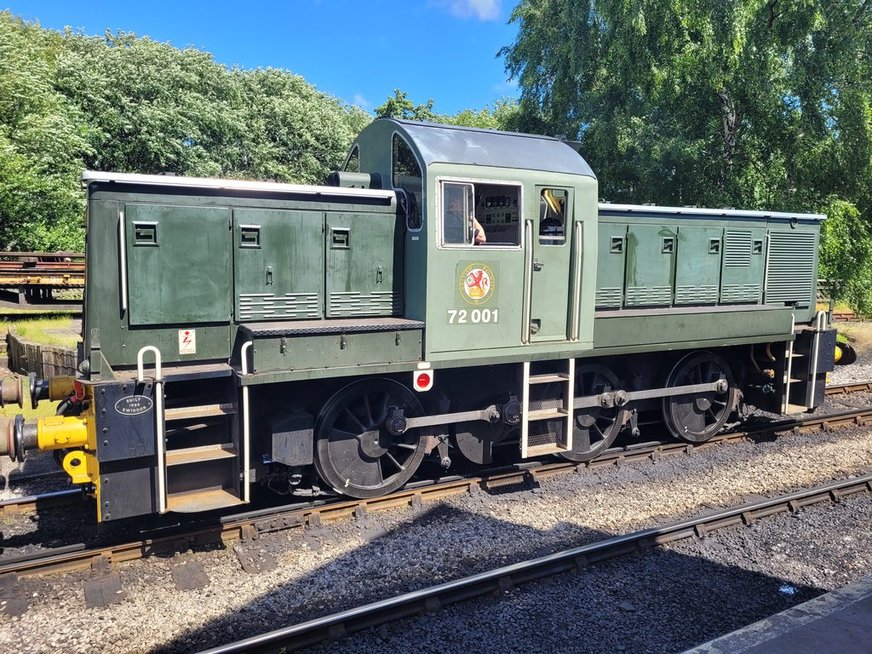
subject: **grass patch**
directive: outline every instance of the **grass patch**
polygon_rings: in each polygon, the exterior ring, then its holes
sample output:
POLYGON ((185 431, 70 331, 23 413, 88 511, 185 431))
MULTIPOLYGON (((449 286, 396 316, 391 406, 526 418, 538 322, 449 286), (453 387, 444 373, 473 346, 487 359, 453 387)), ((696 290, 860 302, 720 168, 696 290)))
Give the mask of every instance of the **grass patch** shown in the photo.
POLYGON ((844 335, 859 353, 863 353, 872 351, 872 323, 861 321, 852 321, 850 322, 838 322, 834 325, 838 331, 840 335, 844 335))
POLYGON ((75 348, 80 339, 78 335, 70 333, 72 319, 69 315, 55 314, 48 316, 43 316, 36 318, 27 318, 23 316, 19 319, 14 320, 6 319, 0 322, 0 327, 5 327, 22 339, 28 341, 45 345, 66 348, 75 348))
POLYGON ((36 309, 28 309, 5 307, 0 307, 0 320, 9 320, 9 316, 13 316, 17 319, 37 314, 41 317, 47 315, 78 315, 82 313, 81 309, 74 306, 69 308, 63 307, 53 307, 50 312, 43 311, 36 309))
MULTIPOLYGON (((66 348, 75 348, 81 337, 71 332, 72 318, 68 315, 61 313, 29 318, 25 316, 13 319, 8 318, 0 319, 0 339, 5 336, 4 332, 8 329, 20 339, 44 345, 66 348)), ((19 408, 17 404, 0 408, 0 416, 7 417, 12 417, 20 413, 27 419, 31 419, 55 415, 59 402, 41 401, 37 409, 32 409, 30 401, 28 375, 17 375, 22 378, 23 398, 23 408, 19 408)))
MULTIPOLYGON (((854 309, 845 302, 840 301, 835 303, 834 308, 834 312, 839 313, 853 313, 854 309)), ((816 305, 816 310, 821 311, 829 311, 829 303, 819 302, 816 305)))

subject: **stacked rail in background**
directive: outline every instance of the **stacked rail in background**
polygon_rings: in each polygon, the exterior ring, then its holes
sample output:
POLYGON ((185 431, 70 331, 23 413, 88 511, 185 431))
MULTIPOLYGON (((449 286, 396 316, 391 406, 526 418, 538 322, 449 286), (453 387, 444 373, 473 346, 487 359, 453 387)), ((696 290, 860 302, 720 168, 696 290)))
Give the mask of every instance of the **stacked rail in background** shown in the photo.
POLYGON ((56 297, 55 291, 63 289, 85 289, 85 255, 81 253, 63 252, 46 253, 36 252, 1 252, 0 257, 0 299, 20 305, 61 305, 80 304, 80 298, 65 299, 56 297))

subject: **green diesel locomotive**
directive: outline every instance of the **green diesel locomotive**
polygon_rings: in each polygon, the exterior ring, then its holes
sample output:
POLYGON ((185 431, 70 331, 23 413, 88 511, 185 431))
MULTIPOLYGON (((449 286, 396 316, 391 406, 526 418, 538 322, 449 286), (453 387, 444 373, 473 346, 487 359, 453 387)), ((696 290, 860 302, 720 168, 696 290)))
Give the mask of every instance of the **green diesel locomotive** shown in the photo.
MULTIPOLYGON (((642 417, 659 416, 673 436, 695 443, 707 440, 753 407, 779 414, 812 411, 823 399, 826 372, 833 368, 835 333, 814 306, 820 215, 597 203, 597 177, 567 142, 540 136, 377 119, 360 133, 341 172, 332 173, 326 186, 87 172, 87 274, 79 376, 32 381, 32 397, 62 400, 60 415, 31 423, 17 417, 1 428, 0 451, 20 461, 30 449, 59 450, 65 470, 96 497, 100 522, 169 511, 200 512, 249 502, 254 483, 284 492, 331 492, 362 498, 388 493, 408 482, 428 455, 447 468, 454 457, 487 464, 502 450, 523 458, 554 454, 579 462, 595 458, 625 429, 638 436, 642 417)), ((19 394, 7 384, 6 401, 19 394)))

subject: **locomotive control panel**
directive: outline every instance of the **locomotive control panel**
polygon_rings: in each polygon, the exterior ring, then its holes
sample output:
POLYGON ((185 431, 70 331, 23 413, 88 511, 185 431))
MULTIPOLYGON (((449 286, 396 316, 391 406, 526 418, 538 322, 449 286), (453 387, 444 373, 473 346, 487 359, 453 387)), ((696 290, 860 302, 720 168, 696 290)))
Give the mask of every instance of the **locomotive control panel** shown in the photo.
POLYGON ((477 193, 475 215, 485 230, 489 243, 507 243, 516 244, 520 242, 520 218, 519 193, 517 187, 501 185, 476 185, 477 193))

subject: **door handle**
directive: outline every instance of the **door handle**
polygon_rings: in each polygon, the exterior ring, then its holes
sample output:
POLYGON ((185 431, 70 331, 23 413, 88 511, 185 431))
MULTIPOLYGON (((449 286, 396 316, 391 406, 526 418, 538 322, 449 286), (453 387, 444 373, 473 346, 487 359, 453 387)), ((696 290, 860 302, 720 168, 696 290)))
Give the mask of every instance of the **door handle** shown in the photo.
POLYGON ((545 264, 537 259, 534 259, 533 262, 533 266, 532 266, 534 271, 541 271, 544 265, 545 264))

